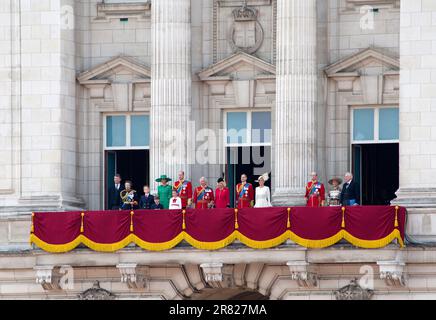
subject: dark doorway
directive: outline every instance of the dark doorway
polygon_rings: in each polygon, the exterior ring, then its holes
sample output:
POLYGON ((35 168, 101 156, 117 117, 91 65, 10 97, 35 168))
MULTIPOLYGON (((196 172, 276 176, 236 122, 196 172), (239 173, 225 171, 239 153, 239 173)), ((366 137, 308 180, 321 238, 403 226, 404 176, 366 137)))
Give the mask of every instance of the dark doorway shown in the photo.
POLYGON ((361 204, 366 205, 389 205, 392 200, 396 198, 395 194, 399 187, 399 143, 391 144, 371 144, 353 145, 353 171, 355 179, 361 186, 361 204))
MULTIPOLYGON (((235 187, 240 181, 240 177, 244 172, 247 176, 248 182, 252 184, 255 189, 258 184, 254 181, 262 174, 267 172, 271 173, 271 147, 267 146, 258 146, 254 147, 227 147, 227 152, 226 181, 230 191, 231 206, 235 206, 235 187)), ((271 175, 270 173, 270 179, 264 184, 271 188, 271 175)))
POLYGON ((114 174, 118 173, 121 175, 123 184, 126 180, 131 180, 133 184, 133 188, 138 192, 138 195, 142 195, 143 191, 143 185, 149 184, 149 150, 121 150, 119 151, 106 151, 105 157, 106 163, 105 169, 106 173, 106 178, 105 189, 106 191, 113 180, 114 174))

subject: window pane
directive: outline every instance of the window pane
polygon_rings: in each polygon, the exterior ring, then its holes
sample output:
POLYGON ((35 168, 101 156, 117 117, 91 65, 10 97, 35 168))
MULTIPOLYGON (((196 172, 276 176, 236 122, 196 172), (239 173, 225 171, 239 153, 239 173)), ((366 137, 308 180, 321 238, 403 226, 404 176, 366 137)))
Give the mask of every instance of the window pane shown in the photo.
POLYGON ((356 141, 370 140, 374 140, 374 109, 355 109, 353 112, 354 116, 353 123, 353 139, 356 141))
POLYGON ((247 143, 247 113, 243 112, 228 112, 227 115, 227 143, 237 144, 238 143, 247 143))
POLYGON ((252 143, 260 143, 271 142, 271 112, 252 112, 252 143))
POLYGON ((132 116, 131 119, 131 146, 149 146, 149 116, 147 115, 139 115, 137 116, 132 116))
POLYGON ((108 116, 106 119, 106 135, 107 147, 113 147, 120 146, 124 147, 126 144, 126 116, 108 116))
POLYGON ((399 140, 399 108, 383 108, 379 110, 379 140, 399 140))

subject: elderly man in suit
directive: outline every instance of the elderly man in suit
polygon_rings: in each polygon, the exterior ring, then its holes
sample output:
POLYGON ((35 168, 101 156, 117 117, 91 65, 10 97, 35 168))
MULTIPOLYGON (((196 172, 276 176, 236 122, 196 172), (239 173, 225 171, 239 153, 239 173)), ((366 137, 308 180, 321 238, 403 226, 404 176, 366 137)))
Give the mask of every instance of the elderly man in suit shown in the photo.
POLYGON ((114 182, 108 189, 108 194, 107 209, 110 210, 118 210, 120 206, 121 201, 120 192, 124 190, 124 186, 121 183, 121 179, 122 181, 120 174, 115 174, 114 178, 114 182))
POLYGON ((360 192, 358 183, 356 183, 353 179, 353 175, 349 172, 345 174, 344 181, 345 181, 342 189, 340 199, 341 205, 345 206, 358 205, 360 204, 360 192))

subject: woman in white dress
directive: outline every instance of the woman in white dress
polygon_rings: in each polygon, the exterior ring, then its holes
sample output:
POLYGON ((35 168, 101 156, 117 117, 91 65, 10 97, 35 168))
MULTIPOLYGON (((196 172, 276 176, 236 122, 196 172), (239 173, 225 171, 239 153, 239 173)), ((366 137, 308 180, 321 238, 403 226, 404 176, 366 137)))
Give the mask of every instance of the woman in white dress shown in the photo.
POLYGON ((257 181, 259 185, 255 190, 255 208, 266 207, 272 207, 271 203, 271 199, 270 190, 268 186, 265 186, 265 182, 269 179, 268 173, 266 173, 259 177, 257 181))

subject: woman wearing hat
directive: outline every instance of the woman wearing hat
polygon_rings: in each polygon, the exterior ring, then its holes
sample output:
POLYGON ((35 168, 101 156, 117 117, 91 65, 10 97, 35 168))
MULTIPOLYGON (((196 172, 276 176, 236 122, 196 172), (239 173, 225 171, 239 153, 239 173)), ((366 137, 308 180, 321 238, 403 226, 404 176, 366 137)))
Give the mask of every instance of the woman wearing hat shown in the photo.
POLYGON ((340 197, 341 191, 340 184, 342 183, 342 179, 337 177, 331 178, 328 182, 332 187, 328 194, 329 202, 329 206, 339 206, 340 204, 340 197))
POLYGON ((265 186, 265 182, 269 179, 269 177, 268 173, 266 173, 260 176, 259 176, 257 181, 259 184, 255 191, 255 208, 264 207, 271 207, 271 199, 270 190, 268 186, 265 186))
POLYGON ((219 178, 217 181, 217 187, 215 191, 215 208, 226 208, 230 207, 230 194, 229 189, 225 186, 225 182, 223 178, 219 178))
POLYGON ((161 203, 164 209, 169 209, 169 205, 170 199, 172 196, 172 187, 167 183, 172 180, 171 179, 165 175, 161 175, 161 177, 155 180, 157 182, 162 184, 158 186, 158 194, 160 199, 160 203, 161 203))

